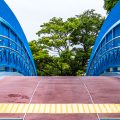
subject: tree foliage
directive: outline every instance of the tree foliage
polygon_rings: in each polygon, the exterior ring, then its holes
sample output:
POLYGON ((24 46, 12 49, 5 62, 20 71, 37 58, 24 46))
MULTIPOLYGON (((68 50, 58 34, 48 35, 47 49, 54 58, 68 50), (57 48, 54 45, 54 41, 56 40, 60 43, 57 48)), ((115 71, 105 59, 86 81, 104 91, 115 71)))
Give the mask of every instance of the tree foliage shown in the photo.
MULTIPOLYGON (((71 32, 72 40, 73 44, 81 45, 81 49, 79 49, 80 53, 82 53, 81 56, 82 54, 81 58, 83 59, 81 59, 82 63, 81 65, 83 68, 84 71, 86 67, 86 65, 90 56, 91 52, 92 49, 91 49, 94 44, 94 42, 102 24, 103 23, 103 19, 100 14, 95 13, 95 11, 93 10, 89 11, 84 12, 82 15, 77 16, 80 22, 79 23, 79 24, 75 30, 73 30, 72 34, 71 32)), ((78 52, 78 49, 77 50, 78 52)))
POLYGON ((93 10, 89 10, 84 12, 84 13, 80 15, 76 15, 75 17, 69 18, 66 20, 61 19, 63 18, 59 18, 53 17, 55 18, 50 19, 50 21, 40 26, 40 30, 36 33, 39 37, 39 39, 35 41, 30 42, 30 46, 33 53, 33 54, 37 68, 38 73, 40 76, 43 72, 45 76, 46 75, 55 75, 67 76, 84 75, 86 70, 87 63, 96 37, 103 22, 104 18, 99 14, 95 13, 95 11, 93 10))
POLYGON ((111 10, 119 0, 104 0, 104 9, 108 11, 107 12, 108 14, 111 10))

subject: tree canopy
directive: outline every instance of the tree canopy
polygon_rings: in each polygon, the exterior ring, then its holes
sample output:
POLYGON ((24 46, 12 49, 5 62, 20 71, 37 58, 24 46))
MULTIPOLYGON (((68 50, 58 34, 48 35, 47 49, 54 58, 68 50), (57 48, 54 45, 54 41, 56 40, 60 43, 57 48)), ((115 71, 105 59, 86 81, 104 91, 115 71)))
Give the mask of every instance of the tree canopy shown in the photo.
POLYGON ((86 71, 86 69, 87 63, 91 53, 92 48, 94 44, 95 39, 97 36, 104 19, 100 14, 96 14, 94 10, 88 10, 83 13, 84 14, 78 15, 74 17, 69 18, 66 20, 61 19, 63 18, 55 18, 57 17, 51 18, 49 22, 47 22, 40 26, 40 30, 37 33, 39 39, 30 42, 30 46, 33 53, 34 59, 37 67, 38 75, 42 75, 42 74, 46 75, 63 76, 67 76, 84 75, 86 71))
POLYGON ((108 14, 111 10, 119 0, 104 0, 104 9, 108 11, 107 12, 108 14))

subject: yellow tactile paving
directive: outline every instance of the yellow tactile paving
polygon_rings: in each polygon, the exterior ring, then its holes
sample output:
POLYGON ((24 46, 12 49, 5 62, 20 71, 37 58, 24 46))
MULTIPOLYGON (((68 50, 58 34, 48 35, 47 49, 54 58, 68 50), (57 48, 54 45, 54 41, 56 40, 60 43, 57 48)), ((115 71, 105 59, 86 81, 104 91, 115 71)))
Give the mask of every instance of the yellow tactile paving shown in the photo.
POLYGON ((27 113, 44 113, 55 114, 53 113, 62 114, 66 114, 64 113, 68 114, 83 113, 109 113, 107 114, 114 113, 120 113, 120 104, 0 104, 0 113, 20 113, 18 114, 27 113))

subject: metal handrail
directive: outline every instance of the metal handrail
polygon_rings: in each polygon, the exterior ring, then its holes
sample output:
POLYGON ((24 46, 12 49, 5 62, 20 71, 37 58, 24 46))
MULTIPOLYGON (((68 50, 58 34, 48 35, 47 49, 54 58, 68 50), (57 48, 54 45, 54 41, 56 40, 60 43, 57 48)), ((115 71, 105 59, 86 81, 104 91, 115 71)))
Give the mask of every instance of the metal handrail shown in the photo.
POLYGON ((8 49, 15 52, 16 54, 20 54, 18 55, 23 58, 24 61, 29 67, 29 63, 27 63, 24 57, 17 51, 9 47, 4 46, 0 46, 0 48, 3 48, 8 49))
POLYGON ((1 37, 2 37, 9 40, 17 45, 21 50, 22 51, 23 51, 25 55, 26 53, 25 52, 19 44, 13 40, 5 36, 1 35, 0 36, 1 37))
MULTIPOLYGON (((23 57, 24 57, 24 55, 20 55, 23 57)), ((17 50, 12 49, 15 51, 17 50)), ((17 52, 20 54, 18 51, 17 52)), ((5 47, 7 47, 6 45, 5 47)), ((9 46, 8 48, 10 48, 9 46)), ((1 46, 0 45, 0 47, 1 47, 1 46)), ((25 53, 25 52, 24 51, 24 53, 25 53)))
MULTIPOLYGON (((13 42, 20 48, 23 53, 24 51, 24 55, 28 56, 29 58, 28 60, 30 64, 31 64, 33 68, 34 68, 33 65, 33 63, 32 65, 31 62, 29 55, 27 54, 26 53, 19 44, 10 38, 9 38, 6 36, 0 35, 0 37, 6 38, 7 39, 13 42)), ((24 46, 26 51, 28 52, 25 46, 24 46)), ((35 71, 34 72, 35 74, 35 71)))
POLYGON ((21 47, 18 43, 11 39, 6 36, 0 35, 0 37, 7 39, 11 41, 16 44, 20 49, 21 47))
POLYGON ((111 42, 119 38, 120 38, 120 36, 118 36, 114 38, 109 41, 103 46, 102 46, 98 52, 99 54, 99 51, 111 42))
MULTIPOLYGON (((30 56, 26 54, 26 53, 18 43, 11 39, 5 36, 0 35, 0 37, 2 37, 11 41, 17 45, 24 54, 23 57, 25 54, 25 56, 30 56)), ((29 57, 28 61, 30 58, 31 57, 29 57)))
MULTIPOLYGON (((2 35, 0 35, 0 37, 2 37, 7 39, 13 42, 20 48, 22 48, 19 44, 10 38, 6 36, 2 35)), ((24 47, 27 52, 29 51, 27 49, 25 45, 24 47)), ((20 49, 24 52, 25 54, 24 50, 20 49)), ((20 41, 21 41, 21 40, 20 39, 20 41)), ((29 56, 29 55, 28 54, 28 56, 29 56)))
MULTIPOLYGON (((108 50, 101 55, 96 61, 99 61, 99 59, 101 59, 104 55, 110 51, 114 50, 115 49, 119 49, 120 47, 119 45, 119 47, 115 47, 111 49, 108 50)), ((96 63, 98 62, 94 62, 96 63)))
MULTIPOLYGON (((113 38, 109 41, 103 46, 101 47, 97 53, 97 54, 94 54, 94 56, 96 55, 96 56, 100 54, 99 53, 101 50, 102 49, 106 46, 111 42, 119 38, 120 38, 120 36, 116 36, 118 37, 113 38)), ((91 62, 92 65, 93 61, 94 57, 93 58, 91 62)), ((99 49, 99 47, 101 43, 100 43, 98 47, 99 49)), ((109 50, 110 50, 110 49, 109 48, 109 50)), ((104 53, 103 52, 103 54, 104 54, 104 53)), ((100 57, 101 57, 101 56, 100 55, 100 57)))
MULTIPOLYGON (((106 46, 111 42, 116 40, 116 39, 120 38, 120 36, 119 36, 117 37, 116 37, 109 41, 102 47, 100 49, 97 53, 96 56, 100 54, 98 53, 106 46)), ((104 53, 103 52, 103 54, 104 54, 104 53)))

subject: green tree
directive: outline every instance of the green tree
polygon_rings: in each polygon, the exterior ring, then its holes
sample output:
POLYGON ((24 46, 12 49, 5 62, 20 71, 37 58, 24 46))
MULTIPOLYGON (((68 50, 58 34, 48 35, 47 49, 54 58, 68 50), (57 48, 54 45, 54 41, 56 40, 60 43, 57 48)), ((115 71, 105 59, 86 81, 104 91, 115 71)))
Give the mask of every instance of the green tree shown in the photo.
POLYGON ((95 13, 95 11, 93 10, 89 10, 80 15, 76 15, 75 17, 69 18, 66 20, 61 19, 63 18, 59 18, 53 17, 55 18, 50 19, 50 21, 40 26, 41 27, 37 34, 40 38, 36 41, 32 41, 30 44, 33 54, 39 75, 44 71, 44 75, 56 75, 67 76, 84 75, 86 71, 87 62, 90 56, 92 47, 94 43, 95 39, 98 34, 100 28, 104 18, 99 14, 95 13))
POLYGON ((88 11, 90 10, 86 11, 81 15, 77 16, 77 17, 79 20, 80 21, 78 26, 77 27, 71 34, 72 38, 72 42, 77 45, 79 45, 82 47, 78 49, 76 49, 76 53, 78 53, 75 55, 79 55, 80 58, 79 58, 81 62, 81 65, 80 65, 82 69, 81 68, 81 72, 83 70, 85 73, 86 65, 88 64, 88 60, 90 57, 91 51, 94 44, 94 42, 96 38, 96 36, 97 36, 101 26, 103 23, 104 18, 99 14, 95 13, 95 11, 93 10, 88 11))
POLYGON ((38 75, 41 76, 45 76, 49 75, 50 76, 61 75, 65 75, 65 70, 66 72, 69 66, 65 63, 62 62, 60 58, 56 56, 57 57, 53 56, 50 56, 48 51, 40 44, 39 43, 38 41, 34 40, 30 42, 29 43, 30 47, 33 54, 33 56, 36 66, 38 75))
MULTIPOLYGON (((70 67, 68 63, 61 58, 61 56, 64 51, 68 51, 70 52, 72 47, 70 35, 71 31, 73 30, 76 25, 73 20, 63 21, 63 19, 61 18, 57 18, 55 17, 51 19, 50 20, 48 23, 44 23, 41 27, 40 32, 39 30, 37 34, 39 37, 39 44, 43 46, 45 50, 48 50, 50 54, 54 55, 54 58, 51 64, 51 66, 52 66, 57 69, 58 73, 58 75, 68 75, 68 72, 66 71, 70 71, 70 67)), ((74 20, 76 19, 74 18, 73 18, 74 20)))
POLYGON ((38 43, 36 40, 32 40, 34 41, 29 42, 30 47, 32 52, 36 67, 37 67, 37 71, 38 75, 41 75, 39 76, 44 75, 50 75, 49 72, 48 72, 44 69, 48 62, 49 63, 51 59, 49 56, 49 55, 48 51, 43 49, 43 47, 39 44, 38 43))
POLYGON ((70 31, 72 30, 75 25, 71 23, 68 21, 64 22, 62 18, 57 18, 55 17, 51 19, 50 20, 48 23, 43 23, 45 24, 41 25, 41 29, 39 30, 37 34, 40 38, 39 39, 39 44, 42 44, 44 47, 45 48, 54 54, 58 55, 59 57, 61 53, 61 52, 67 49, 70 49, 71 45, 70 31))
POLYGON ((119 0, 104 0, 104 9, 108 11, 107 12, 108 14, 111 10, 119 0))

